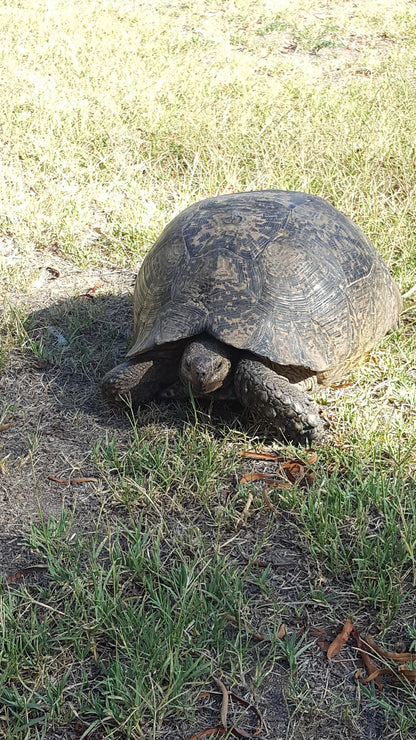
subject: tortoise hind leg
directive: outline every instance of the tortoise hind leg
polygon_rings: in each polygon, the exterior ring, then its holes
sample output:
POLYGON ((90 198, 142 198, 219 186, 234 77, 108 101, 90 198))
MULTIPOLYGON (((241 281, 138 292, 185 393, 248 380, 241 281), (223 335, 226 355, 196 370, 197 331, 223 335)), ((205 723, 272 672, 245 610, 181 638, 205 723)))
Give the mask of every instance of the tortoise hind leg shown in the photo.
POLYGON ((255 359, 242 358, 238 363, 235 372, 235 388, 237 397, 244 406, 248 407, 256 420, 265 422, 267 426, 275 430, 288 440, 302 444, 310 443, 320 438, 323 431, 323 427, 315 401, 297 384, 291 383, 284 377, 279 375, 255 359))
POLYGON ((159 393, 176 380, 178 372, 177 363, 173 362, 167 362, 165 358, 150 358, 136 358, 128 359, 108 372, 104 377, 101 383, 102 396, 112 406, 125 408, 130 400, 134 411, 142 404, 149 402, 157 397, 159 393))

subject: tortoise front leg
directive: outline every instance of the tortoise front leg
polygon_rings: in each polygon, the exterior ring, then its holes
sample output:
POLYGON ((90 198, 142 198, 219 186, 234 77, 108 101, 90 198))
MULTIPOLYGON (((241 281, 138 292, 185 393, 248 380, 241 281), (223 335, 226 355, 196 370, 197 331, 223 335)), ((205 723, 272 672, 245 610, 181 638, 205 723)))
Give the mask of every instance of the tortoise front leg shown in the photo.
POLYGON ((284 377, 277 374, 255 359, 243 358, 238 362, 235 372, 235 389, 237 397, 243 405, 247 407, 257 421, 261 421, 287 439, 295 443, 306 444, 321 438, 323 427, 318 408, 314 400, 296 384, 291 383, 284 377))
POLYGON ((167 362, 165 358, 136 358, 128 359, 107 373, 102 380, 101 387, 103 397, 110 405, 125 408, 130 400, 134 411, 142 404, 149 402, 157 397, 159 393, 176 380, 178 375, 178 363, 174 361, 167 362))

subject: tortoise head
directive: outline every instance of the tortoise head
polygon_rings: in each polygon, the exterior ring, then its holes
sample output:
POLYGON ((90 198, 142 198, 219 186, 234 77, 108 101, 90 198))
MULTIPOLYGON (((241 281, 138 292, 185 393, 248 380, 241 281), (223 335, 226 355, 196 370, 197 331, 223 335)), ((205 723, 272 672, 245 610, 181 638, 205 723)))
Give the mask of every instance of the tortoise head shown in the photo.
POLYGON ((185 349, 181 360, 180 371, 180 377, 185 386, 190 388, 194 396, 203 396, 221 388, 227 381, 231 368, 231 351, 227 346, 210 337, 200 336, 189 342, 185 349))

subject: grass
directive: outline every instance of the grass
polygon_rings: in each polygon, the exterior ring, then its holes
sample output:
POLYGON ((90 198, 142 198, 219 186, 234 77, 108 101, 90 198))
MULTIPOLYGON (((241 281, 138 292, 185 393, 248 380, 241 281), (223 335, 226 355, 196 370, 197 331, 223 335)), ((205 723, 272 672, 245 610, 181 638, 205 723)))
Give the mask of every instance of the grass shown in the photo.
MULTIPOLYGON (((71 729, 86 737, 189 737, 196 697, 213 672, 222 671, 227 681, 269 713, 269 737, 354 737, 383 731, 386 738, 413 738, 416 725, 414 685, 389 687, 381 694, 348 684, 335 666, 320 663, 316 646, 303 636, 299 619, 336 624, 350 614, 393 650, 397 640, 409 647, 415 637, 415 311, 414 294, 405 303, 402 323, 348 379, 346 387, 319 394, 330 431, 314 465, 315 482, 271 494, 279 516, 265 508, 258 484, 237 484, 252 463, 242 460, 237 451, 264 443, 253 428, 203 407, 144 409, 139 421, 115 422, 102 408, 95 389, 100 378, 120 358, 129 339, 131 274, 163 227, 179 211, 196 200, 222 192, 270 188, 304 190, 324 197, 362 226, 388 264, 403 293, 416 284, 415 98, 416 10, 411 2, 354 3, 238 1, 228 6, 214 1, 140 3, 136 0, 4 1, 0 7, 2 85, 0 91, 0 308, 1 425, 14 422, 0 437, 0 470, 6 493, 5 522, 15 486, 33 495, 40 512, 28 545, 41 570, 24 583, 2 584, 0 628, 0 737, 49 739, 56 728, 71 729), (51 493, 44 475, 59 458, 53 435, 61 442, 66 470, 79 470, 86 459, 100 479, 96 519, 81 526, 76 515, 50 518, 42 513, 51 493), (297 570, 258 569, 253 560, 284 548, 297 560, 297 570), (262 649, 248 639, 252 622, 273 637, 262 649), (89 444, 78 453, 63 445, 89 429, 89 444), (288 705, 273 716, 277 683, 288 705), (279 644, 272 634, 282 618, 289 632, 279 644), (91 299, 82 295, 86 284, 91 287, 104 275, 104 282, 91 299), (365 729, 365 711, 372 711, 381 726, 365 729), (242 631, 226 626, 226 612, 234 614, 242 631), (252 494, 246 525, 240 517, 252 494)), ((305 453, 279 446, 286 458, 305 453)), ((22 507, 22 529, 29 531, 22 507)))
MULTIPOLYGON (((224 557, 209 550, 196 527, 178 536, 168 534, 161 521, 159 528, 148 529, 143 519, 136 526, 121 527, 116 535, 88 541, 71 533, 71 522, 64 513, 59 521, 49 520, 45 525, 32 528, 31 546, 45 562, 46 576, 40 584, 4 593, 2 617, 1 690, 3 709, 2 722, 13 730, 7 737, 23 737, 29 729, 77 718, 84 723, 82 728, 85 738, 96 727, 105 728, 106 737, 153 737, 162 720, 172 714, 191 718, 201 679, 226 666, 231 677, 250 649, 226 634, 227 612, 236 615, 250 608, 250 599, 244 591, 243 579, 224 557)), ((275 641, 267 656, 272 659, 280 645, 275 641)), ((262 677, 259 666, 257 680, 262 677)))
POLYGON ((166 511, 171 507, 181 510, 189 498, 193 498, 210 508, 224 485, 224 470, 228 472, 236 461, 235 443, 239 440, 238 435, 226 431, 214 436, 211 428, 192 424, 185 424, 183 430, 173 430, 170 434, 164 429, 156 429, 152 427, 144 431, 133 421, 133 433, 128 449, 120 449, 115 438, 96 450, 96 458, 102 465, 113 491, 113 496, 121 501, 128 508, 136 508, 138 503, 148 502, 158 507, 161 497, 164 501, 162 507, 166 511))

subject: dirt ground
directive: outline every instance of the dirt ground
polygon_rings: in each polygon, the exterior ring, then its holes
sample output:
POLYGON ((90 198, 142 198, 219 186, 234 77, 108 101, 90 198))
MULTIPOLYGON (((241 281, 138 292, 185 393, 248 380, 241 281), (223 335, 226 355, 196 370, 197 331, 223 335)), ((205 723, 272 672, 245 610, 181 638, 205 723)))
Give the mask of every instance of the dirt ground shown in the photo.
MULTIPOLYGON (((96 444, 115 432, 121 434, 129 427, 124 417, 115 415, 102 403, 99 386, 101 350, 110 354, 116 361, 123 356, 131 327, 131 303, 126 289, 130 291, 134 276, 130 271, 105 270, 81 271, 61 258, 50 259, 40 252, 38 285, 34 301, 25 301, 25 310, 29 313, 28 332, 47 344, 46 348, 13 352, 0 377, 0 392, 3 424, 12 421, 10 427, 0 433, 0 496, 0 570, 6 575, 20 567, 26 556, 20 547, 21 537, 26 533, 31 522, 58 516, 62 508, 76 509, 78 521, 91 522, 91 509, 97 508, 102 493, 100 482, 66 486, 49 480, 49 476, 65 479, 77 477, 96 477, 97 473, 92 462, 92 451, 96 444), (98 283, 100 294, 93 298, 81 297, 98 283), (73 339, 74 333, 83 340, 78 352, 73 339), (109 332, 113 339, 104 347, 100 336, 109 338, 109 332), (63 357, 55 362, 61 351, 63 357)), ((13 295, 7 299, 12 303, 13 295)))

